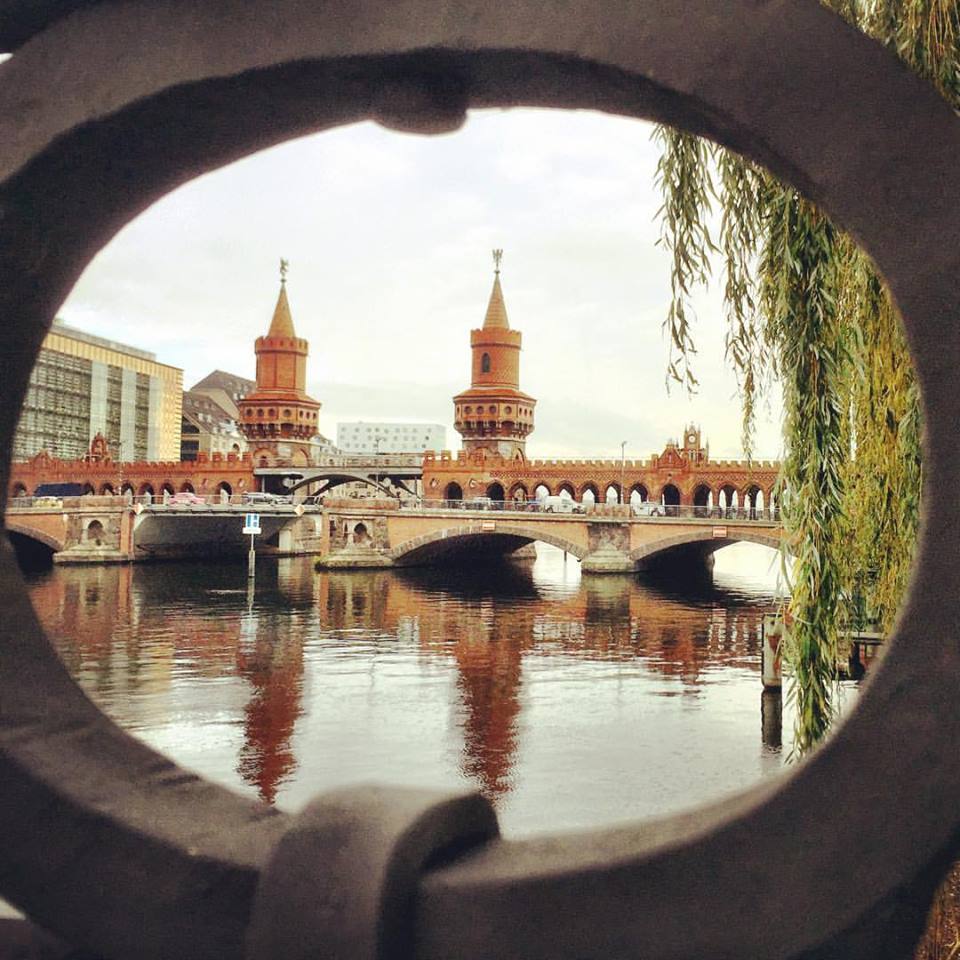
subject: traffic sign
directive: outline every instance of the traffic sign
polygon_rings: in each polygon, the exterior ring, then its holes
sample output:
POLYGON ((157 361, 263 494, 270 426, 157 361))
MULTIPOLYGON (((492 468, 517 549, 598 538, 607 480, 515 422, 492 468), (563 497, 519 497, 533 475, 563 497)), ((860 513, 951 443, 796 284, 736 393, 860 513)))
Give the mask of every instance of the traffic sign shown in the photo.
POLYGON ((262 533, 260 525, 260 515, 256 513, 246 513, 244 523, 243 534, 258 535, 262 533))

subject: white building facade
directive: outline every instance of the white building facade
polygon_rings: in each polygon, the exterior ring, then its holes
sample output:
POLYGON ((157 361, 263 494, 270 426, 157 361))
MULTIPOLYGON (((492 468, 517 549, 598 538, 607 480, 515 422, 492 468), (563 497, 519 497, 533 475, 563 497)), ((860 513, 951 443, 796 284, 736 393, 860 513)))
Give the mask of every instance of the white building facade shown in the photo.
POLYGON ((426 423, 376 422, 342 422, 337 425, 336 446, 345 454, 421 453, 430 450, 438 451, 446 449, 446 430, 443 425, 426 423))

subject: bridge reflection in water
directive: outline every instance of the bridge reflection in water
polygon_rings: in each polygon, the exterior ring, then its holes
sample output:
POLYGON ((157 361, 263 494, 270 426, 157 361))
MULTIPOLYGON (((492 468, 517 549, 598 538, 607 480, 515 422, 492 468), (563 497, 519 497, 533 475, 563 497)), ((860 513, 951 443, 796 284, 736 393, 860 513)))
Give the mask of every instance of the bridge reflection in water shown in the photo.
POLYGON ((437 569, 314 573, 307 558, 261 564, 254 592, 247 593, 244 566, 195 564, 60 568, 34 580, 30 595, 73 676, 121 724, 182 762, 222 782, 294 808, 323 788, 363 780, 443 786, 475 784, 497 802, 506 830, 526 831, 603 822, 693 805, 780 769, 780 750, 762 744, 758 663, 760 622, 771 592, 742 592, 743 578, 718 587, 708 580, 681 588, 631 577, 580 577, 578 564, 543 546, 539 561, 455 571, 437 569))

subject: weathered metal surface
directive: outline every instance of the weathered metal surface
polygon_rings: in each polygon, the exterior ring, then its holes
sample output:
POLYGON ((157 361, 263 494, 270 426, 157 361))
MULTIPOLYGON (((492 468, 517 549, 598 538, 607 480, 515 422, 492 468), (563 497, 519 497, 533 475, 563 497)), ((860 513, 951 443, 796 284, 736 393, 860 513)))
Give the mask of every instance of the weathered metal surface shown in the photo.
POLYGON ((98 0, 0 0, 0 52, 9 52, 14 50, 57 20, 68 16, 73 10, 98 0))
POLYGON ((332 960, 399 960, 412 954, 415 933, 414 906, 424 865, 460 855, 473 846, 498 837, 497 819, 491 804, 476 793, 456 795, 425 791, 367 786, 330 792, 316 800, 296 817, 263 869, 247 940, 247 960, 311 960, 320 956, 332 960))
MULTIPOLYGON (((671 122, 738 149, 799 187, 862 243, 884 275, 904 316, 926 404, 925 503, 938 505, 935 519, 925 513, 913 585, 884 662, 857 709, 826 746, 784 780, 690 815, 614 830, 516 842, 493 841, 424 877, 415 904, 415 957, 495 958, 888 957, 907 956, 935 881, 956 847, 960 817, 960 726, 957 568, 960 504, 950 493, 960 472, 957 310, 960 305, 960 194, 955 188, 960 122, 941 100, 886 53, 811 0, 649 0, 643 3, 518 0, 508 8, 475 0, 330 0, 129 0, 86 7, 40 31, 0 68, 0 440, 5 490, 11 438, 31 364, 47 327, 85 265, 122 225, 174 186, 256 149, 308 132, 370 117, 404 129, 432 132, 457 126, 467 105, 586 108, 671 122)), ((82 696, 55 658, 23 593, 8 549, 0 564, 0 789, 0 891, 70 942, 115 958, 240 957, 259 873, 289 821, 185 773, 116 729, 82 696)))

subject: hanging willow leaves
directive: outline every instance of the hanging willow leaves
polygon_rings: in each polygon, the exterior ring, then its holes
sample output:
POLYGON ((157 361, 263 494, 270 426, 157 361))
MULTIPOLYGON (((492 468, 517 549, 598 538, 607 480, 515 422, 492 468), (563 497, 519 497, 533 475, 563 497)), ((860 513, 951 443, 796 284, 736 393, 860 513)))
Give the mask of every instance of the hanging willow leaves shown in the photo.
POLYGON ((792 615, 784 652, 796 678, 792 689, 797 711, 796 749, 803 753, 825 734, 833 714, 832 697, 837 655, 837 623, 842 589, 841 560, 844 542, 842 473, 846 459, 843 385, 846 367, 845 349, 835 296, 837 271, 837 234, 831 223, 809 203, 790 191, 774 187, 769 213, 772 226, 763 258, 771 343, 779 356, 784 398, 784 430, 790 441, 782 469, 780 502, 789 552, 793 555, 790 583, 792 615))
MULTIPOLYGON (((737 375, 742 401, 744 448, 750 456, 757 399, 772 381, 779 382, 784 396, 784 466, 779 489, 787 540, 795 560, 789 611, 794 623, 787 655, 794 672, 790 690, 798 705, 795 742, 802 753, 825 734, 831 714, 830 684, 840 640, 845 629, 875 621, 884 631, 890 627, 906 583, 918 526, 922 478, 920 397, 903 331, 887 290, 866 256, 795 192, 721 147, 709 152, 688 135, 660 128, 656 135, 664 148, 656 179, 662 193, 661 240, 673 254, 671 303, 666 323, 671 343, 668 378, 695 384, 691 361, 694 344, 688 317, 690 289, 709 280, 712 246, 706 224, 712 197, 719 201, 721 212, 719 244, 723 259, 727 357, 737 375)), ((912 69, 933 84, 955 108, 960 107, 960 2, 956 0, 822 0, 824 5, 895 52, 912 69)))
POLYGON ((755 401, 764 377, 766 355, 755 318, 756 283, 754 276, 754 263, 761 234, 761 216, 765 177, 758 169, 738 155, 719 147, 715 152, 721 195, 723 199, 720 232, 720 247, 724 260, 724 300, 727 329, 725 340, 725 354, 737 375, 742 403, 742 445, 748 458, 752 456, 755 418, 755 401))
POLYGON ((714 191, 707 162, 707 145, 698 137, 659 125, 654 132, 662 147, 662 154, 657 167, 656 180, 664 199, 657 215, 661 222, 660 242, 672 255, 671 278, 671 299, 664 325, 671 343, 667 378, 693 389, 697 383, 689 360, 695 349, 691 328, 693 312, 689 302, 693 288, 707 282, 710 272, 710 253, 714 250, 706 222, 710 212, 710 198, 714 191))

